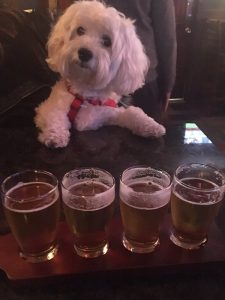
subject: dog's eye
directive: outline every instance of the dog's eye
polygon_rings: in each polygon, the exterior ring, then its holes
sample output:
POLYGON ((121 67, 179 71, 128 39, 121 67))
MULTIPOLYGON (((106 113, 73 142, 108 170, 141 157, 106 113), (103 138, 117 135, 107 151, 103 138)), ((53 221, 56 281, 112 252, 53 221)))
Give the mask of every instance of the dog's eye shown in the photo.
POLYGON ((111 47, 112 43, 111 38, 109 36, 105 35, 103 35, 102 40, 102 42, 103 46, 107 47, 111 47))
POLYGON ((80 36, 85 34, 85 29, 84 28, 80 26, 80 27, 77 28, 77 34, 80 35, 80 36))

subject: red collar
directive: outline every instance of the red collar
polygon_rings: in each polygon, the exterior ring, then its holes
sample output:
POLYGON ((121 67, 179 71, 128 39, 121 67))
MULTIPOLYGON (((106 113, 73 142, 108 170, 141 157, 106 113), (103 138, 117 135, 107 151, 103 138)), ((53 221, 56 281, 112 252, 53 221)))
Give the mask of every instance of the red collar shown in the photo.
POLYGON ((75 94, 75 95, 71 92, 69 86, 67 89, 69 93, 71 93, 75 97, 72 103, 71 104, 70 109, 68 113, 68 117, 71 122, 73 122, 81 106, 85 101, 95 106, 97 105, 100 106, 107 106, 115 108, 117 105, 116 101, 112 99, 108 99, 102 103, 102 101, 98 99, 95 98, 91 99, 85 99, 79 95, 75 94))

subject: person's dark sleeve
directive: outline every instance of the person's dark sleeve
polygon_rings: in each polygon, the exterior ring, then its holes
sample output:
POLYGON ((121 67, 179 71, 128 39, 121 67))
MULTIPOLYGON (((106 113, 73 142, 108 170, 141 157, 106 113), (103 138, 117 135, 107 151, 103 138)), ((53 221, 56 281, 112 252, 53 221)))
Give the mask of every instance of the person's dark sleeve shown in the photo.
POLYGON ((151 16, 153 24, 153 28, 155 37, 156 47, 158 58, 158 65, 159 83, 163 93, 171 92, 175 81, 176 71, 177 48, 176 35, 176 28, 175 15, 174 4, 173 0, 152 0, 151 16))

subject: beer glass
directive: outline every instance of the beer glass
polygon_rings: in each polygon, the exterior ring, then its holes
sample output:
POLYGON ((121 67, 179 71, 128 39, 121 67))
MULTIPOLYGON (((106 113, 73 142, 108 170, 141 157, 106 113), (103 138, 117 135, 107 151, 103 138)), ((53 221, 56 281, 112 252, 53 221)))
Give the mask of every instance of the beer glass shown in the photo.
POLYGON ((197 163, 193 163, 180 166, 176 169, 173 180, 173 188, 171 198, 171 213, 173 226, 170 238, 173 243, 185 249, 198 249, 207 242, 207 236, 210 226, 218 212, 222 200, 224 195, 225 181, 225 176, 220 170, 213 166, 197 163))
POLYGON ((167 211, 171 193, 171 178, 169 174, 162 170, 157 170, 147 166, 135 166, 127 169, 122 173, 120 180, 120 207, 122 220, 124 231, 122 239, 122 242, 125 248, 132 252, 141 253, 146 253, 153 252, 160 242, 159 232, 160 226, 167 211))
POLYGON ((106 171, 96 168, 79 168, 71 171, 64 175, 62 182, 63 207, 67 223, 74 237, 74 247, 77 254, 82 257, 89 258, 93 258, 107 253, 109 247, 108 236, 108 230, 111 218, 113 214, 113 210, 115 194, 115 181, 112 175, 106 171))
POLYGON ((6 218, 11 230, 11 231, 17 242, 19 247, 19 255, 26 260, 33 263, 41 262, 52 259, 56 254, 58 249, 57 238, 57 230, 60 213, 59 195, 57 178, 52 174, 46 171, 40 170, 26 170, 14 174, 6 178, 1 185, 1 189, 3 205, 6 218))

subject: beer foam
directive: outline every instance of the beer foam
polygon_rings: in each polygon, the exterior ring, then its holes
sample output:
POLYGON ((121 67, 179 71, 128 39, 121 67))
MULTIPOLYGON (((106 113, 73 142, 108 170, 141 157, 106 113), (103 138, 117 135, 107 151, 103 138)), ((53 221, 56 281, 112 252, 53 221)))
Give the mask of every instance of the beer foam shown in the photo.
MULTIPOLYGON (((63 186, 62 188, 62 192, 63 202, 68 206, 73 209, 77 209, 87 211, 91 211, 98 210, 110 205, 114 200, 115 196, 115 191, 114 187, 110 187, 110 188, 102 183, 97 182, 99 186, 100 185, 106 188, 107 188, 104 192, 86 196, 82 195, 74 195, 69 191, 75 187, 80 185, 80 183, 72 185, 67 189, 66 190, 63 186)), ((83 185, 86 182, 82 182, 83 185)))
POLYGON ((59 194, 59 193, 57 188, 54 192, 54 197, 49 203, 49 198, 50 197, 46 198, 46 205, 43 205, 43 201, 44 195, 41 195, 36 197, 32 197, 25 199, 15 200, 9 195, 14 191, 20 187, 23 186, 27 186, 31 185, 36 184, 44 185, 50 187, 50 191, 45 194, 49 195, 48 194, 54 187, 54 186, 48 183, 42 182, 32 182, 26 183, 20 182, 8 191, 5 196, 4 206, 9 210, 14 212, 25 213, 29 213, 39 211, 47 208, 53 204, 58 200, 59 194), (42 205, 35 208, 29 209, 18 209, 12 206, 15 206, 15 204, 20 204, 31 203, 37 202, 38 203, 40 197, 42 201, 41 200, 42 205))
POLYGON ((128 205, 136 208, 143 209, 154 209, 159 208, 166 205, 169 202, 171 193, 171 189, 169 186, 167 189, 163 189, 161 185, 155 183, 151 183, 158 187, 159 190, 156 191, 151 193, 141 192, 134 191, 132 187, 126 185, 122 182, 120 182, 120 199, 128 205))
POLYGON ((165 172, 160 170, 156 170, 150 167, 139 167, 134 169, 130 168, 123 172, 122 177, 122 181, 128 186, 134 183, 139 182, 144 182, 148 181, 153 182, 157 185, 158 183, 161 188, 166 188, 170 185, 171 181, 169 174, 165 172))

